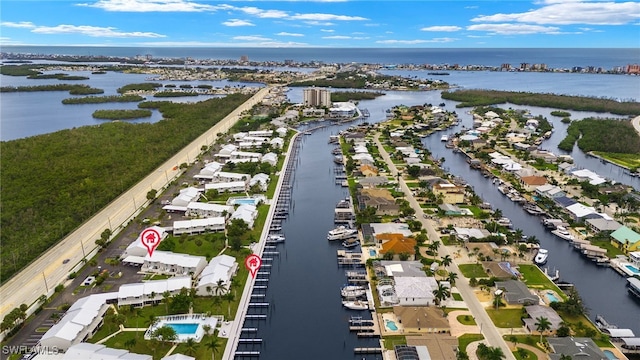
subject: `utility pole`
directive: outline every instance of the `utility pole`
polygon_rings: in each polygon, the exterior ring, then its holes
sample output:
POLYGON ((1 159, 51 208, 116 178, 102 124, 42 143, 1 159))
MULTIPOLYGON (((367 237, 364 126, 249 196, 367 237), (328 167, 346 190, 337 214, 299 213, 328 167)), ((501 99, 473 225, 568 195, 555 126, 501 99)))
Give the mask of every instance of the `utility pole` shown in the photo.
POLYGON ((46 290, 47 294, 49 292, 48 285, 46 279, 46 277, 44 271, 42 273, 45 285, 46 290))

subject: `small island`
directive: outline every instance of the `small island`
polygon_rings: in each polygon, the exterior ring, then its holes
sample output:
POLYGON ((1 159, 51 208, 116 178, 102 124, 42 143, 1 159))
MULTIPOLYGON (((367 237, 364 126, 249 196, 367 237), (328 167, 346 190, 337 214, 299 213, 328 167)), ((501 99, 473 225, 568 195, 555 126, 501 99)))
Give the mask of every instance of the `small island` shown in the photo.
POLYGON ((92 115, 95 119, 114 120, 128 120, 141 118, 150 117, 152 114, 151 110, 141 109, 134 109, 132 110, 96 110, 92 115))

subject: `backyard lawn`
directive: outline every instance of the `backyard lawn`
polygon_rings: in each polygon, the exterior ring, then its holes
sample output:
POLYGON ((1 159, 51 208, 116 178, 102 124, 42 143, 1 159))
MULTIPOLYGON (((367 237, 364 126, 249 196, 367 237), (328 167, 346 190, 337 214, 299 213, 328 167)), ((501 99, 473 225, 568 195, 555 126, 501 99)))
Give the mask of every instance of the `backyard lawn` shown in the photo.
POLYGON ((521 317, 523 313, 522 309, 519 308, 515 309, 487 309, 487 313, 492 320, 496 327, 501 328, 518 328, 522 327, 522 322, 521 317))
POLYGON ((460 264, 459 268, 463 275, 467 278, 484 278, 489 277, 485 271, 481 264, 460 264))

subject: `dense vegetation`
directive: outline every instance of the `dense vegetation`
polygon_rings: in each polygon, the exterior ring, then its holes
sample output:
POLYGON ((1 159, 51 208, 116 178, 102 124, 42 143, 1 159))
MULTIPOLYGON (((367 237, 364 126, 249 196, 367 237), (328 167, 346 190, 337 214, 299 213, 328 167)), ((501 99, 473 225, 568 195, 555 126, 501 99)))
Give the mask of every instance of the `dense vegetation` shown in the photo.
POLYGON ((566 118, 567 117, 571 117, 571 113, 564 111, 559 110, 558 110, 551 111, 550 115, 554 116, 566 118))
POLYGON ((578 121, 573 121, 569 126, 567 130, 567 136, 558 145, 559 148, 567 151, 571 151, 576 140, 580 149, 585 152, 596 151, 630 154, 640 154, 640 137, 629 121, 612 119, 599 119, 589 118, 578 121))
POLYGON ((63 99, 62 102, 64 104, 93 104, 102 103, 119 102, 117 103, 126 102, 138 102, 144 100, 144 97, 137 95, 124 95, 120 96, 116 95, 112 95, 108 96, 95 96, 79 97, 63 99))
POLYGON ((0 280, 4 282, 108 203, 221 119, 227 114, 248 99, 249 95, 234 94, 223 98, 216 98, 191 104, 165 102, 143 103, 148 108, 156 107, 162 112, 164 120, 152 124, 146 123, 109 122, 98 126, 81 127, 17 140, 0 142, 0 160, 2 164, 0 175, 3 197, 3 210, 0 215, 2 251, 0 261, 2 271, 0 280))
POLYGON ((189 91, 162 91, 154 94, 154 97, 174 97, 193 96, 198 96, 199 94, 195 92, 189 91))
POLYGON ((456 107, 468 107, 508 103, 563 109, 567 109, 583 111, 606 112, 622 115, 640 115, 640 102, 619 102, 615 100, 600 98, 536 93, 487 90, 470 90, 459 90, 451 92, 442 92, 442 98, 462 102, 456 107))
POLYGON ((83 95, 100 94, 104 93, 104 90, 91 87, 87 85, 77 84, 55 84, 51 85, 27 86, 10 87, 0 87, 0 92, 26 92, 49 91, 68 91, 72 95, 83 95))
POLYGON ((69 80, 87 80, 90 78, 83 76, 78 76, 70 75, 63 73, 56 73, 54 74, 36 74, 30 75, 26 78, 31 79, 48 79, 69 80))
POLYGON ((123 94, 129 91, 153 91, 157 88, 162 87, 162 84, 158 83, 136 83, 132 84, 129 84, 121 87, 117 89, 117 93, 123 94))
POLYGON ((152 111, 145 109, 114 109, 112 110, 97 110, 93 112, 92 117, 98 119, 115 120, 119 120, 136 119, 140 118, 149 117, 152 115, 152 111))
POLYGON ((349 92, 331 92, 331 101, 336 102, 346 102, 352 100, 356 101, 357 100, 366 100, 375 99, 376 97, 384 95, 384 93, 378 92, 356 91, 349 92))
POLYGON ((32 69, 33 64, 27 64, 23 65, 17 65, 5 66, 7 65, 0 66, 0 74, 10 76, 27 76, 40 74, 40 72, 32 69))

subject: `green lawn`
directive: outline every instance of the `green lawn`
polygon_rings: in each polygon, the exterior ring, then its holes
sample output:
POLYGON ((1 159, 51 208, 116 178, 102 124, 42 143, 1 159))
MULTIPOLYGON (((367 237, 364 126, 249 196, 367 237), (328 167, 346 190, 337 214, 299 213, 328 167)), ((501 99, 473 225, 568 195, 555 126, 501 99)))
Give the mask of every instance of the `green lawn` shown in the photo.
POLYGON ((485 271, 481 264, 460 264, 459 267, 463 275, 467 278, 480 278, 489 277, 487 273, 485 271))
POLYGON ((503 328, 518 328, 522 327, 521 317, 523 313, 522 309, 493 309, 487 309, 487 313, 492 320, 496 327, 503 328))
POLYGON ((615 163, 624 166, 628 168, 633 168, 640 167, 640 156, 637 154, 612 153, 595 151, 593 153, 615 163))
POLYGON ((461 301, 463 300, 462 296, 458 293, 453 293, 452 295, 453 299, 457 301, 461 301))
POLYGON ((517 360, 538 360, 538 358, 536 354, 529 350, 527 349, 521 348, 517 350, 512 352, 517 360), (525 354, 522 357, 521 354, 525 354))
POLYGON ((549 279, 545 275, 539 268, 538 266, 530 264, 518 264, 518 269, 524 278, 523 281, 529 288, 546 289, 552 290, 554 291, 565 299, 567 298, 562 291, 549 279))
POLYGON ((610 258, 614 258, 618 255, 624 255, 624 252, 622 251, 618 248, 612 245, 610 241, 604 240, 600 240, 596 241, 591 241, 591 244, 602 248, 607 250, 607 256, 610 258))
MULTIPOLYGON (((122 332, 103 343, 108 347, 127 350, 134 353, 152 355, 154 360, 160 359, 164 357, 172 346, 171 342, 164 344, 159 342, 155 342, 144 340, 144 332, 122 332), (128 348, 124 344, 134 338, 136 343, 128 348)), ((184 344, 180 344, 173 352, 176 353, 189 354, 197 359, 208 359, 212 358, 212 351, 207 345, 213 336, 204 336, 200 343, 196 344, 195 352, 190 352, 184 344)), ((224 351, 227 339, 222 338, 218 338, 218 344, 217 353, 220 354, 224 351)))
POLYGON ((485 337, 481 334, 464 334, 458 338, 458 345, 460 350, 466 352, 466 349, 469 344, 473 342, 483 340, 484 338, 485 337))
POLYGON ((460 315, 455 319, 460 323, 466 325, 476 325, 476 322, 473 316, 471 315, 460 315))
POLYGON ((514 337, 517 339, 517 343, 520 344, 524 344, 532 346, 537 348, 542 351, 546 351, 546 350, 538 346, 539 336, 525 335, 503 335, 503 339, 508 342, 509 347, 510 346, 514 345, 510 338, 514 337))
POLYGON ((389 350, 393 350, 395 345, 406 345, 406 337, 401 335, 395 335, 391 336, 386 336, 382 339, 384 339, 384 345, 385 349, 389 350))

